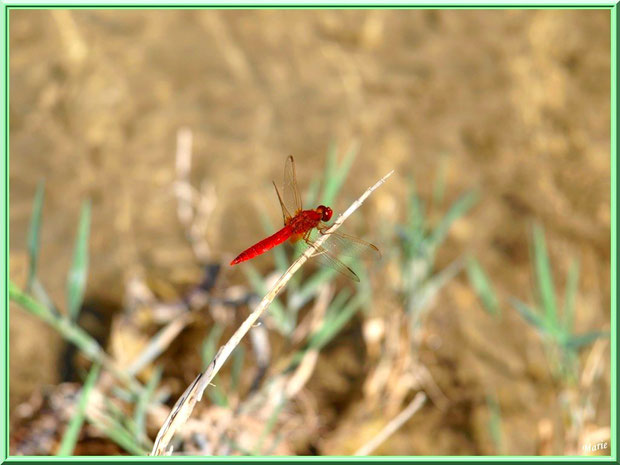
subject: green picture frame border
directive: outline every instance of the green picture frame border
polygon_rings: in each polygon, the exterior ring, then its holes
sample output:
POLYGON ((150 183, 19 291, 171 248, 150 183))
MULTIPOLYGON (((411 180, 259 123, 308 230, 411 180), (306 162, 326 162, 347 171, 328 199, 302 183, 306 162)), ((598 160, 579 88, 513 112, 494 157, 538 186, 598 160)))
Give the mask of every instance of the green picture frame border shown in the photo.
POLYGON ((299 462, 343 463, 417 462, 447 463, 454 462, 480 462, 489 463, 512 462, 542 463, 591 462, 618 463, 618 431, 617 376, 618 370, 617 343, 618 325, 617 312, 617 189, 618 167, 617 162, 618 100, 617 84, 618 70, 618 6, 616 2, 505 2, 441 2, 433 3, 397 2, 387 3, 358 1, 353 3, 319 1, 302 3, 289 1, 263 3, 257 2, 180 3, 149 1, 94 3, 82 1, 56 3, 34 2, 20 2, 0 0, 0 23, 3 29, 0 34, 0 48, 3 54, 2 65, 3 82, 1 88, 2 120, 0 124, 2 132, 2 150, 1 177, 3 181, 0 202, 2 206, 2 260, 4 276, 1 294, 4 306, 4 314, 0 321, 2 340, 0 358, 2 379, 0 383, 0 408, 3 415, 4 434, 0 434, 0 463, 19 463, 24 464, 50 462, 65 463, 72 462, 131 463, 155 461, 159 463, 198 462, 218 463, 249 462, 274 462, 278 463, 299 462), (9 312, 8 291, 9 269, 9 130, 9 20, 11 10, 36 9, 74 9, 319 9, 323 8, 338 9, 586 9, 604 9, 610 11, 611 31, 611 151, 611 287, 611 433, 610 456, 432 456, 343 457, 338 456, 322 457, 178 457, 57 457, 9 456, 9 312))

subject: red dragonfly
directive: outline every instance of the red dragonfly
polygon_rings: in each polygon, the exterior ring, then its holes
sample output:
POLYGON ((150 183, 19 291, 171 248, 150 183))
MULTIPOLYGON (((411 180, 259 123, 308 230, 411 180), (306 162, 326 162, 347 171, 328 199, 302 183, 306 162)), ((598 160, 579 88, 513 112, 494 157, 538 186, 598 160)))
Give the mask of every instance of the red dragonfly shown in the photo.
POLYGON ((274 185, 282 211, 284 227, 272 235, 255 244, 239 254, 229 265, 234 265, 254 258, 287 241, 296 242, 301 239, 316 248, 315 255, 324 263, 354 281, 360 281, 354 271, 336 257, 341 254, 352 256, 368 251, 380 258, 380 252, 374 245, 349 235, 333 231, 326 242, 317 247, 313 243, 318 234, 325 234, 329 227, 325 223, 332 218, 333 212, 330 207, 319 205, 316 209, 303 210, 296 179, 294 157, 288 156, 285 165, 283 191, 284 202, 275 183, 274 185))

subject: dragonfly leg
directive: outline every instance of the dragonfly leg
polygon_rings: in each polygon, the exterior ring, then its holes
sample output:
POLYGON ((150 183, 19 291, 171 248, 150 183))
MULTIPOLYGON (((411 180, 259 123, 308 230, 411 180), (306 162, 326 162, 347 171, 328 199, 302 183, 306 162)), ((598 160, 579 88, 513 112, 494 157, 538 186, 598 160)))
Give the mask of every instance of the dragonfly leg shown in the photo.
POLYGON ((310 256, 311 258, 314 257, 318 256, 323 255, 327 252, 326 251, 325 249, 321 250, 316 250, 315 248, 315 250, 310 256))
POLYGON ((313 243, 310 239, 310 235, 311 231, 307 231, 303 236, 304 241, 311 247, 315 250, 314 251, 310 256, 311 258, 314 257, 322 255, 327 251, 325 249, 321 247, 319 248, 315 247, 313 243))

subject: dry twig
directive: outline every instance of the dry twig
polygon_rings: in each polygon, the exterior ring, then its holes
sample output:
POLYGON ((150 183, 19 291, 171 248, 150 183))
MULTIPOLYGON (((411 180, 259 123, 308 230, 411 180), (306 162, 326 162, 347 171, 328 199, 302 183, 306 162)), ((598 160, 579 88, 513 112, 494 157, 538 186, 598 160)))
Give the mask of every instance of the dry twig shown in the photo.
POLYGON ((202 182, 199 192, 190 184, 190 177, 192 161, 192 148, 193 138, 191 130, 182 127, 177 134, 176 167, 177 178, 174 184, 174 190, 177 201, 177 213, 179 220, 184 227, 193 251, 199 262, 206 263, 210 256, 210 248, 206 238, 206 232, 210 217, 214 210, 217 202, 214 186, 206 180, 202 182))
POLYGON ((422 406, 426 400, 426 396, 423 392, 419 392, 405 409, 385 426, 376 436, 363 446, 356 451, 355 456, 365 456, 371 453, 391 435, 395 432, 415 414, 422 406))
POLYGON ((333 225, 308 248, 288 269, 277 281, 273 287, 265 296, 256 308, 246 319, 232 336, 226 344, 219 349, 213 360, 204 372, 198 375, 174 406, 164 424, 159 431, 151 453, 151 456, 168 455, 173 452, 168 446, 176 430, 186 422, 196 403, 201 399, 203 392, 244 337, 271 303, 292 277, 315 252, 318 247, 329 238, 330 233, 336 231, 343 223, 366 199, 373 191, 382 185, 393 172, 391 171, 363 193, 348 209, 337 218, 333 225))

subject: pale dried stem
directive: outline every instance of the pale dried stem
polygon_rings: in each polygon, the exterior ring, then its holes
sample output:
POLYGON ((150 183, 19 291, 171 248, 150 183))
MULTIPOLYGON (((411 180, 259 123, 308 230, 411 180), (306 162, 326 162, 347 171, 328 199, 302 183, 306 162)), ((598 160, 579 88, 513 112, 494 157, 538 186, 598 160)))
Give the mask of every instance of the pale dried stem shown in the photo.
POLYGON ((407 407, 385 426, 376 436, 363 446, 356 451, 355 456, 365 456, 370 454, 390 436, 406 423, 422 406, 426 400, 426 396, 423 392, 419 392, 407 407))
POLYGON ((329 238, 329 234, 337 230, 354 211, 359 208, 369 195, 386 181, 394 173, 391 171, 363 193, 348 209, 337 218, 333 225, 310 246, 304 252, 288 269, 278 280, 273 287, 265 296, 255 309, 245 320, 225 345, 220 348, 212 361, 205 371, 197 376, 174 406, 164 424, 158 433, 151 455, 155 456, 171 454, 168 445, 176 430, 185 423, 195 405, 202 397, 203 392, 244 337, 275 298, 293 276, 315 252, 318 247, 329 238))
POLYGON ((192 148, 193 138, 191 130, 182 127, 177 133, 176 168, 177 178, 174 184, 174 190, 177 201, 177 213, 179 220, 184 227, 196 258, 203 263, 207 261, 210 255, 210 248, 206 240, 206 232, 209 220, 217 202, 214 186, 207 181, 203 181, 200 191, 196 190, 190 183, 190 177, 192 162, 192 148))
POLYGON ((172 321, 155 335, 148 344, 129 366, 126 371, 130 374, 135 376, 150 363, 165 351, 186 326, 193 320, 193 314, 187 312, 180 315, 172 321))
POLYGON ((65 47, 66 55, 74 65, 81 65, 87 57, 89 52, 86 44, 72 14, 71 10, 55 9, 50 11, 57 24, 62 41, 65 47))

